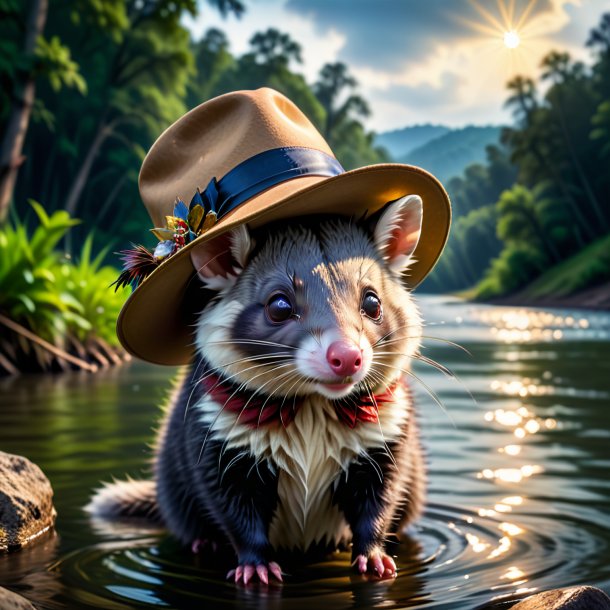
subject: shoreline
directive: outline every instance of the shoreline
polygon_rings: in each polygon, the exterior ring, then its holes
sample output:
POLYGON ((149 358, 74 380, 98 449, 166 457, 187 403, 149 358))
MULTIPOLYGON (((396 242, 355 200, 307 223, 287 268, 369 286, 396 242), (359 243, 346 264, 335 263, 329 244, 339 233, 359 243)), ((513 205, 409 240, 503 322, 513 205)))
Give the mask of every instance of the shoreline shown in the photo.
POLYGON ((514 293, 510 295, 495 298, 482 301, 472 301, 475 302, 484 302, 489 304, 498 305, 532 307, 571 308, 594 310, 599 311, 610 311, 610 281, 600 285, 572 294, 564 296, 556 296, 552 295, 537 297, 533 297, 525 291, 514 293))

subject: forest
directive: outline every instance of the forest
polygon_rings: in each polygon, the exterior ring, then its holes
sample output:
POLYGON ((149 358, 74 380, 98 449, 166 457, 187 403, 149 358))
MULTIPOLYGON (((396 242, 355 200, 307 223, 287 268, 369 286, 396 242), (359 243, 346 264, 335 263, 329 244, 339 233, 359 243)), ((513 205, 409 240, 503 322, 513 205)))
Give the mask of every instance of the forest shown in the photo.
MULTIPOLYGON (((315 83, 308 83, 299 70, 303 51, 298 41, 273 28, 254 34, 244 55, 234 55, 222 30, 210 29, 197 41, 183 24, 183 15, 196 16, 202 5, 195 0, 76 0, 68 3, 51 0, 0 0, 0 307, 0 374, 26 370, 100 367, 122 359, 114 331, 114 321, 126 294, 108 288, 118 273, 118 259, 112 254, 142 239, 150 222, 138 196, 137 175, 144 155, 159 134, 187 110, 212 97, 231 90, 270 86, 286 94, 303 110, 322 133, 346 169, 390 160, 387 152, 374 144, 374 134, 363 126, 370 109, 347 65, 333 62, 322 67, 315 83)), ((566 264, 570 285, 556 277, 551 285, 573 292, 608 279, 610 272, 610 17, 607 13, 586 40, 594 61, 588 67, 558 50, 548 54, 542 64, 540 82, 517 75, 508 84, 507 103, 513 111, 514 124, 502 130, 501 145, 488 147, 486 164, 475 164, 446 184, 454 206, 454 227, 445 253, 422 289, 437 292, 465 292, 472 298, 486 299, 519 291, 551 270, 566 264), (578 273, 570 272, 570 263, 578 255, 578 273)), ((206 4, 223 15, 241 15, 249 8, 239 0, 208 0, 206 4)))
POLYGON ((465 291, 471 297, 486 299, 525 290, 526 296, 567 295, 610 281, 610 76, 610 14, 604 14, 585 42, 594 59, 591 67, 572 59, 567 52, 552 51, 543 58, 539 82, 527 77, 516 76, 508 82, 506 105, 512 110, 514 124, 501 130, 501 145, 487 147, 487 163, 470 165, 461 176, 451 179, 446 186, 452 199, 454 221, 451 236, 442 258, 426 285, 427 289, 437 292, 465 291))

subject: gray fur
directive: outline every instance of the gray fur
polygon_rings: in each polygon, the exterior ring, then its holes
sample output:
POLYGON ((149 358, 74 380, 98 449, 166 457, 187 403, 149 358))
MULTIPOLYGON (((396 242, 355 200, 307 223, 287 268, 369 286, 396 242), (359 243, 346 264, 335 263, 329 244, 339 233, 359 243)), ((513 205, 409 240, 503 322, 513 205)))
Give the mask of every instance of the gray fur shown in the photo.
MULTIPOLYGON (((421 334, 419 313, 390 261, 392 231, 386 231, 383 250, 372 236, 373 225, 333 217, 323 222, 306 220, 288 227, 277 225, 254 232, 249 262, 234 261, 233 275, 201 313, 195 337, 198 355, 177 392, 162 426, 156 451, 155 472, 159 512, 170 530, 186 544, 201 538, 232 542, 241 565, 268 562, 279 547, 305 550, 318 544, 328 548, 354 537, 354 554, 367 555, 382 550, 385 533, 398 530, 421 511, 425 478, 423 461, 410 392, 397 393, 394 401, 379 409, 379 423, 359 423, 351 430, 335 419, 333 401, 340 398, 326 385, 336 383, 324 367, 326 346, 339 336, 360 346, 366 363, 346 391, 346 398, 372 391, 381 393, 409 367, 409 358, 417 353, 421 334), (199 379, 214 372, 229 380, 242 392, 261 393, 270 399, 299 400, 302 404, 293 422, 285 428, 265 426, 252 429, 201 391, 199 379), (294 317, 282 324, 270 324, 264 305, 276 290, 288 295, 295 308, 294 317), (362 313, 362 296, 372 289, 381 298, 383 318, 376 322, 362 313), (299 535, 290 540, 294 515, 299 515, 299 535), (319 519, 335 525, 319 529, 319 519)), ((115 488, 114 514, 124 514, 133 497, 121 486, 115 488)), ((91 511, 108 517, 114 512, 107 489, 104 502, 93 500, 91 511)), ((233 242, 232 253, 245 251, 233 242)), ((410 219, 409 230, 422 219, 410 219)), ((411 252, 396 253, 407 260, 411 252)))

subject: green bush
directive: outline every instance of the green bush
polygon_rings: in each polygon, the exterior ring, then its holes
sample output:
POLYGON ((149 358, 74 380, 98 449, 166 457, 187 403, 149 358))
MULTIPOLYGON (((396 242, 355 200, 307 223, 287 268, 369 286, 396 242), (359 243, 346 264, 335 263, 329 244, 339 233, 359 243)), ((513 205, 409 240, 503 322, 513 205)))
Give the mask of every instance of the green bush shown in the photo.
MULTIPOLYGON (((56 246, 71 228, 80 222, 63 211, 57 211, 49 216, 39 203, 30 201, 39 223, 31 233, 22 222, 8 223, 0 229, 0 314, 54 346, 86 359, 90 348, 98 353, 100 340, 106 345, 116 346, 115 322, 125 297, 125 293, 115 293, 110 286, 119 273, 115 268, 101 265, 105 252, 92 259, 92 236, 88 237, 75 263, 56 250, 56 246)), ((27 338, 27 333, 9 328, 7 340, 0 342, 0 355, 19 370, 44 369, 51 367, 55 356, 37 342, 27 338)))
POLYGON ((545 256, 533 247, 521 244, 506 246, 498 258, 492 260, 491 265, 484 277, 475 288, 475 299, 483 300, 511 293, 524 286, 543 271, 548 262, 545 256))
POLYGON ((80 304, 69 293, 58 290, 56 283, 56 273, 59 256, 55 249, 57 244, 71 227, 75 226, 79 221, 70 218, 66 211, 58 211, 49 216, 40 204, 30 201, 38 217, 39 224, 30 236, 26 226, 18 222, 13 226, 6 224, 0 231, 0 311, 13 320, 29 329, 42 338, 57 345, 65 335, 69 324, 86 323, 81 316, 82 310, 80 304))
POLYGON ((115 268, 108 266, 100 266, 108 250, 101 251, 96 257, 92 259, 92 235, 88 235, 77 261, 73 263, 65 258, 58 266, 56 275, 58 279, 57 284, 62 293, 68 293, 78 302, 81 308, 81 314, 80 319, 69 325, 69 332, 83 343, 92 338, 99 338, 112 345, 119 345, 115 330, 116 320, 125 298, 124 291, 116 292, 109 287, 117 278, 118 272, 115 268))

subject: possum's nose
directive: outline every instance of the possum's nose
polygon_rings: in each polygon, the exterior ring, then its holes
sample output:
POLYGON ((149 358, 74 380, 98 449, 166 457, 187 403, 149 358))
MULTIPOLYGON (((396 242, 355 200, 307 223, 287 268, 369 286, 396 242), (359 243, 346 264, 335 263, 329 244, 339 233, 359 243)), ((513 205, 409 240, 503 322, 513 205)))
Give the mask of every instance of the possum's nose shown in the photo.
POLYGON ((327 350, 326 357, 329 364, 334 373, 341 377, 350 376, 357 372, 362 367, 362 353, 360 349, 352 343, 345 341, 333 341, 327 350))

